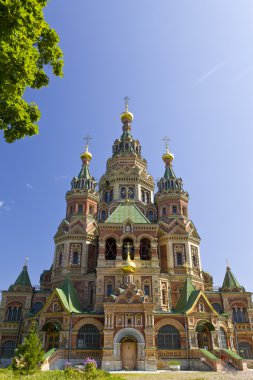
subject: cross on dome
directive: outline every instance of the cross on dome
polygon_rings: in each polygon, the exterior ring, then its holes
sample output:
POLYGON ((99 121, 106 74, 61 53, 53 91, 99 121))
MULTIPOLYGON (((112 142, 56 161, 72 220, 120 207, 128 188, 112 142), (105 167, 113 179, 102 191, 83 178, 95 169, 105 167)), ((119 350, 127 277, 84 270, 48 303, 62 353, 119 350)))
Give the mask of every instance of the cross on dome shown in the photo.
POLYGON ((130 98, 127 96, 124 97, 125 105, 125 112, 128 112, 128 107, 130 98))
POLYGON ((92 140, 92 139, 93 138, 88 135, 83 138, 86 142, 86 149, 88 149, 89 141, 92 140))
POLYGON ((166 136, 162 139, 165 143, 166 149, 166 153, 169 152, 169 147, 168 143, 170 140, 170 138, 166 136))

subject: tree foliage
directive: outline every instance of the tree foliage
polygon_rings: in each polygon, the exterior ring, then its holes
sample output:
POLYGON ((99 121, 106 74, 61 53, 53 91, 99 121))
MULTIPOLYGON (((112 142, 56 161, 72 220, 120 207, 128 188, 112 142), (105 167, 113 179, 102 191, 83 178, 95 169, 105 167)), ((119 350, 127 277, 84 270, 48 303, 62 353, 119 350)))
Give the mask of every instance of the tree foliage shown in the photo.
POLYGON ((39 365, 42 361, 44 352, 42 348, 42 345, 37 333, 35 326, 31 328, 28 336, 25 338, 23 343, 19 345, 16 351, 15 357, 13 358, 12 365, 13 370, 18 372, 22 374, 28 374, 33 372, 37 370, 39 365))
POLYGON ((10 143, 25 136, 31 136, 38 133, 38 127, 37 123, 40 117, 40 112, 37 105, 33 103, 27 103, 23 97, 25 90, 28 88, 38 89, 49 84, 49 78, 45 72, 44 68, 48 65, 52 67, 53 73, 57 76, 63 76, 63 54, 58 44, 59 38, 55 30, 50 28, 44 18, 43 9, 47 4, 47 0, 0 0, 0 127, 4 132, 5 140, 10 143))

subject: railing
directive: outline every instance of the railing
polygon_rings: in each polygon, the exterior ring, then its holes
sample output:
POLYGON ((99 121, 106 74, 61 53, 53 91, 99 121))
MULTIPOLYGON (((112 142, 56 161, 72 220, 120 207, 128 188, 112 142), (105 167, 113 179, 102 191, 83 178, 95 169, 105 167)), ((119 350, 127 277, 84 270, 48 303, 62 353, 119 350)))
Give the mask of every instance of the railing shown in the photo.
POLYGON ((1 323, 0 324, 0 329, 18 329, 19 323, 20 322, 15 322, 5 321, 1 323))
POLYGON ((157 350, 156 356, 158 357, 156 358, 162 359, 179 358, 186 358, 187 356, 186 350, 184 349, 180 349, 182 350, 157 350))
POLYGON ((230 364, 239 370, 243 370, 242 371, 247 369, 247 365, 243 358, 242 358, 234 352, 232 350, 226 349, 221 349, 219 354, 223 362, 230 363, 230 364))
POLYGON ((193 358, 199 358, 202 362, 206 363, 209 367, 215 371, 219 371, 223 369, 220 359, 217 358, 217 357, 207 350, 203 349, 191 349, 190 352, 190 357, 193 358))

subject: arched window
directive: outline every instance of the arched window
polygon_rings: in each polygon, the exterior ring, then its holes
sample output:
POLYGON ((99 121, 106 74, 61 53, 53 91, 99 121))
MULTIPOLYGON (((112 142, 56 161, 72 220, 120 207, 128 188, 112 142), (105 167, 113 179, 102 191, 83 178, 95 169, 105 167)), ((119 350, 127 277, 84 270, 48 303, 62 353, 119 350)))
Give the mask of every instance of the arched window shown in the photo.
POLYGON ((220 328, 219 331, 220 347, 220 348, 227 349, 227 343, 226 336, 225 332, 223 328, 220 328))
POLYGON ((79 253, 77 252, 73 252, 72 259, 72 264, 77 265, 79 262, 79 253))
POLYGON ((77 348, 90 349, 98 349, 101 347, 101 343, 100 332, 94 325, 88 324, 82 327, 78 332, 77 337, 77 348))
POLYGON ((113 293, 113 286, 110 282, 108 285, 107 283, 106 290, 106 295, 109 296, 113 293))
POLYGON ((222 306, 218 303, 213 303, 212 306, 217 312, 217 313, 222 314, 222 306))
POLYGON ((122 249, 122 256, 123 260, 126 260, 127 256, 128 248, 128 243, 130 246, 130 256, 133 261, 134 257, 134 247, 133 240, 131 239, 124 239, 122 249))
POLYGON ((105 256, 106 260, 115 260, 117 253, 117 248, 115 239, 111 238, 106 240, 105 251, 105 256))
POLYGON ((140 259, 143 260, 149 260, 151 259, 150 244, 150 240, 148 239, 141 239, 140 244, 140 259))
POLYGON ((102 222, 106 220, 107 218, 107 211, 106 210, 102 210, 100 214, 100 218, 102 222))
POLYGON ((11 322, 16 322, 21 320, 22 318, 22 307, 20 306, 9 306, 7 310, 5 320, 11 322))
POLYGON ((0 355, 4 358, 10 358, 14 356, 14 352, 15 352, 16 345, 15 341, 10 340, 6 340, 2 345, 2 355, 0 355))
POLYGON ((180 334, 179 332, 174 326, 170 325, 165 325, 159 329, 157 337, 157 343, 158 349, 165 349, 170 350, 175 349, 179 349, 181 348, 180 339, 180 334))
POLYGON ((251 344, 247 342, 240 342, 238 345, 239 355, 245 359, 253 359, 253 353, 251 344))
POLYGON ((248 315, 246 310, 247 309, 243 308, 236 307, 232 309, 232 316, 233 322, 242 323, 248 323, 249 319, 248 320, 248 315))

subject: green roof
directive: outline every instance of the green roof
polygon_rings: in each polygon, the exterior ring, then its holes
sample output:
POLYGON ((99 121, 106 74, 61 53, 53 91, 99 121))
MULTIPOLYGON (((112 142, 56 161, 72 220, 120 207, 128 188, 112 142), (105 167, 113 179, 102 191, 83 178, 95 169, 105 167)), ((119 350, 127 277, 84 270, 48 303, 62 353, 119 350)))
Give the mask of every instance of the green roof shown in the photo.
POLYGON ((242 290, 242 287, 237 280, 231 271, 230 267, 228 265, 226 271, 226 272, 223 283, 221 290, 227 289, 230 291, 231 291, 235 288, 237 288, 237 290, 242 290))
POLYGON ((89 167, 88 165, 83 165, 80 172, 78 176, 79 179, 83 178, 86 179, 90 179, 92 178, 90 174, 89 167))
POLYGON ((164 172, 164 177, 166 180, 171 179, 175 179, 176 177, 175 173, 171 165, 166 165, 165 174, 164 172))
POLYGON ((75 288, 70 278, 68 276, 64 281, 61 287, 62 288, 56 288, 56 292, 61 300, 64 306, 69 312, 74 313, 82 313, 80 302, 75 288))
POLYGON ((27 269, 27 266, 25 265, 22 270, 15 282, 14 284, 10 286, 9 290, 11 290, 15 287, 17 286, 26 287, 32 287, 31 283, 27 269))
POLYGON ((109 217, 105 222, 106 223, 110 223, 115 224, 122 223, 128 219, 132 221, 133 223, 138 224, 150 224, 150 222, 141 212, 135 204, 131 203, 127 203, 123 204, 120 204, 116 209, 109 217))
POLYGON ((186 279, 178 301, 176 306, 175 309, 176 312, 184 312, 190 309, 194 303, 198 296, 200 292, 200 290, 196 290, 193 284, 189 278, 187 277, 186 279))

